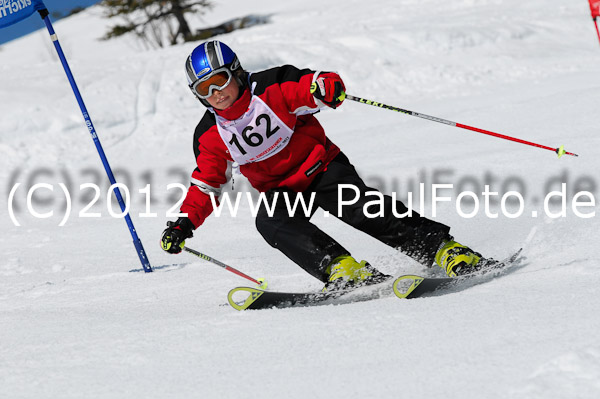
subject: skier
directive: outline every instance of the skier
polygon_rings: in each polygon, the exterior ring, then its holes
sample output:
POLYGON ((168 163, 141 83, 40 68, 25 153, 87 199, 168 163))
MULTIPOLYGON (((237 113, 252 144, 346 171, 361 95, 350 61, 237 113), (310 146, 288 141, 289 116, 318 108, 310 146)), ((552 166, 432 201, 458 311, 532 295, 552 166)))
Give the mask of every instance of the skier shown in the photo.
MULTIPOLYGON (((161 237, 161 249, 174 254, 181 253, 184 243, 212 212, 211 192, 217 199, 230 176, 231 164, 236 161, 240 171, 258 191, 263 192, 271 204, 276 193, 289 195, 291 204, 299 194, 308 199, 314 193, 315 205, 337 216, 338 201, 355 199, 355 192, 344 189, 342 198, 338 198, 338 184, 351 184, 360 191, 360 199, 352 205, 344 205, 341 220, 353 227, 408 255, 428 267, 435 262, 450 276, 465 274, 482 267, 481 255, 454 241, 446 225, 427 219, 413 212, 412 217, 397 218, 391 212, 393 205, 391 196, 384 196, 384 217, 369 218, 362 212, 367 200, 364 193, 375 190, 365 184, 343 152, 328 138, 314 114, 326 107, 336 109, 344 102, 346 87, 338 74, 297 68, 289 64, 254 73, 244 71, 234 51, 220 41, 208 41, 196 47, 184 63, 190 90, 207 109, 195 130, 194 149, 197 165, 191 176, 191 185, 180 210, 188 215, 168 224, 161 237)), ((324 291, 343 289, 379 282, 391 277, 380 272, 365 261, 357 262, 347 249, 310 222, 310 217, 301 212, 289 216, 285 201, 277 200, 273 216, 269 216, 263 203, 256 217, 256 226, 263 238, 314 277, 326 283, 324 291)), ((404 204, 396 202, 396 210, 400 215, 408 210, 404 204)))

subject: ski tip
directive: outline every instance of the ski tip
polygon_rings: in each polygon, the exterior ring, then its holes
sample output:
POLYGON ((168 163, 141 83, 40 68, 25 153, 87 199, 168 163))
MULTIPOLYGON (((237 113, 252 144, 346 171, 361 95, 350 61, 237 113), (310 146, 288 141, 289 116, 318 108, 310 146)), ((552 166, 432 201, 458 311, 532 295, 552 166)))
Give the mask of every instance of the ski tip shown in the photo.
POLYGON ((241 311, 246 309, 265 292, 261 290, 248 287, 239 287, 231 290, 228 294, 228 301, 231 306, 236 310, 241 311), (233 296, 239 293, 242 293, 242 296, 241 300, 238 300, 233 296))
POLYGON ((398 277, 394 282, 393 285, 393 290, 396 296, 402 299, 407 298, 424 279, 423 277, 415 275, 406 275, 398 277))

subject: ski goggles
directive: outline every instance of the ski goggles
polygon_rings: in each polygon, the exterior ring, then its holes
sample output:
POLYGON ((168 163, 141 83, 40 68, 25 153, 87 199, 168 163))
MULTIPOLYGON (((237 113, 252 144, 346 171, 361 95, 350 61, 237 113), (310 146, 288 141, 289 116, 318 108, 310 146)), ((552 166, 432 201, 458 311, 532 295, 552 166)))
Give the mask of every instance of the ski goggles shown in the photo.
POLYGON ((233 76, 230 70, 226 68, 215 69, 210 75, 197 80, 190 85, 190 87, 193 91, 195 95, 201 99, 206 99, 212 96, 214 90, 222 90, 230 84, 233 76))

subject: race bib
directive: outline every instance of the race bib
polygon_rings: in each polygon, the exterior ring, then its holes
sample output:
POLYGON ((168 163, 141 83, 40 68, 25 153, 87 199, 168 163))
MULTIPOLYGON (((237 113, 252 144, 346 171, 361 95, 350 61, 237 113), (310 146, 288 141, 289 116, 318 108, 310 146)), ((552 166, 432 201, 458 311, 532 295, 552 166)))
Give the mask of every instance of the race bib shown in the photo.
POLYGON ((238 119, 231 121, 215 114, 219 133, 222 139, 228 148, 233 160, 240 165, 261 161, 273 156, 283 149, 289 142, 294 131, 287 126, 267 105, 262 99, 253 95, 248 111, 238 119))

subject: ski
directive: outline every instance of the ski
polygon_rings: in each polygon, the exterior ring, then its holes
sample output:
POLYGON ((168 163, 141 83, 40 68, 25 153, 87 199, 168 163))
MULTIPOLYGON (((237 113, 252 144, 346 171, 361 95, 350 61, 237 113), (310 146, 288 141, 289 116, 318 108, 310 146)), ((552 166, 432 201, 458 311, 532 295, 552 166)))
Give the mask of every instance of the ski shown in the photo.
POLYGON ((393 290, 396 296, 403 299, 417 298, 425 294, 433 292, 456 285, 460 280, 460 278, 440 277, 439 278, 433 277, 424 277, 416 275, 403 275, 396 279, 393 284, 393 290))
POLYGON ((228 303, 238 311, 274 308, 284 308, 346 303, 364 301, 375 299, 392 294, 392 289, 393 277, 385 281, 375 284, 363 286, 352 290, 328 292, 324 293, 323 292, 301 293, 267 291, 256 288, 246 287, 238 287, 229 291, 228 296, 228 303))
POLYGON ((522 248, 506 259, 486 268, 474 273, 453 278, 449 277, 426 277, 415 275, 404 275, 397 278, 394 282, 392 288, 396 296, 403 299, 417 298, 424 295, 446 290, 464 283, 468 280, 476 284, 484 281, 476 281, 483 276, 488 276, 504 271, 509 266, 513 265, 520 259, 519 256, 522 250, 522 248))
POLYGON ((521 249, 505 260, 472 274, 453 278, 447 277, 424 277, 416 275, 405 275, 376 284, 363 286, 352 290, 328 292, 316 292, 302 293, 266 291, 261 289, 248 287, 237 287, 228 292, 228 302, 235 310, 255 310, 262 309, 300 307, 358 302, 376 299, 388 296, 393 293, 400 298, 415 298, 427 294, 443 290, 468 281, 476 281, 477 277, 488 276, 505 269, 516 261, 521 253, 521 249))

